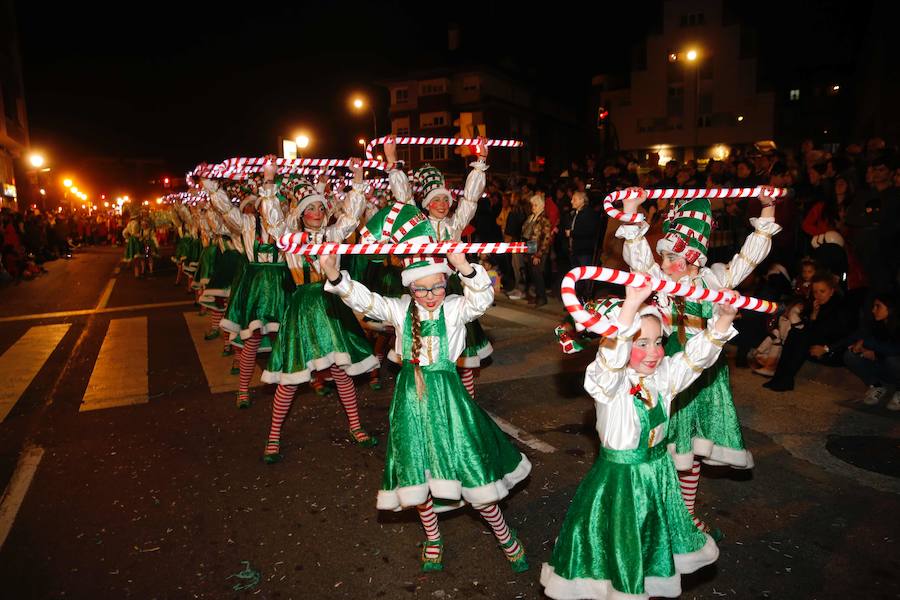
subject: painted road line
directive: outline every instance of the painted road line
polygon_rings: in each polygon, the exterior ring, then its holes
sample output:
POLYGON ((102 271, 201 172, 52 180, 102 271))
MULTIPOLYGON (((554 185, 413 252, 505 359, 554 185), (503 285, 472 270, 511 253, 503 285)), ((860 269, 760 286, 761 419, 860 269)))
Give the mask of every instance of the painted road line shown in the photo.
MULTIPOLYGON (((239 379, 237 375, 230 375, 232 357, 226 357, 221 355, 224 342, 224 338, 220 337, 213 340, 205 340, 204 335, 209 325, 209 319, 198 315, 196 311, 182 313, 187 325, 199 359, 201 363, 211 393, 216 393, 236 391, 239 385, 239 379)), ((251 383, 251 387, 262 385, 260 379, 262 371, 257 364, 251 383)))
POLYGON ((486 411, 491 418, 498 426, 503 431, 531 449, 544 453, 554 453, 557 449, 553 446, 542 441, 526 431, 499 417, 490 412, 486 411))
POLYGON ((31 327, 23 336, 0 357, 0 372, 3 378, 0 388, 0 422, 3 421, 70 328, 70 323, 31 327))
POLYGON ((158 303, 134 305, 97 309, 89 309, 43 313, 5 317, 0 318, 0 323, 30 320, 38 320, 54 318, 64 318, 88 315, 103 314, 144 310, 193 305, 194 300, 185 300, 183 301, 177 301, 158 303))
POLYGON ((3 546, 11 530, 14 521, 28 491, 41 460, 44 452, 43 448, 30 446, 24 449, 11 479, 0 499, 0 549, 3 546))
POLYGON ((542 314, 532 313, 517 310, 499 306, 490 307, 484 316, 489 317, 494 317, 506 321, 530 327, 548 327, 553 328, 559 324, 558 320, 542 314))
POLYGON ((117 279, 113 278, 108 281, 94 310, 98 310, 106 308, 108 302, 112 292, 116 280, 117 279))
POLYGON ((111 320, 92 373, 79 412, 137 404, 147 403, 149 399, 148 354, 148 320, 146 316, 111 320))

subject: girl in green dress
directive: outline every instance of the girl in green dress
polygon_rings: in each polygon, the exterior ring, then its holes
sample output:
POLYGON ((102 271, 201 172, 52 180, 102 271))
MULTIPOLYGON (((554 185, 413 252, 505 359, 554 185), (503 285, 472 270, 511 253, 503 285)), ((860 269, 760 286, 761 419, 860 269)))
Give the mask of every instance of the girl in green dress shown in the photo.
POLYGON ((664 357, 661 315, 655 307, 641 306, 653 290, 647 286, 639 289, 626 287, 626 298, 619 308, 611 308, 605 314, 619 326, 615 337, 602 339, 595 361, 586 369, 585 388, 595 401, 601 450, 597 461, 577 489, 556 542, 550 562, 543 565, 540 579, 547 597, 565 600, 622 598, 677 597, 681 592, 680 574, 692 572, 717 560, 718 549, 713 539, 695 527, 681 497, 675 467, 666 447, 666 427, 674 396, 685 389, 715 362, 725 342, 736 334, 732 324, 736 309, 722 305, 717 321, 687 343, 683 351, 671 357, 664 357))
MULTIPOLYGON (((328 280, 324 289, 340 296, 347 305, 363 314, 392 324, 398 336, 394 347, 403 360, 389 413, 390 429, 382 484, 377 500, 378 509, 395 511, 416 507, 427 537, 422 554, 422 571, 435 571, 443 569, 443 542, 435 513, 471 503, 489 524, 515 572, 528 569, 523 547, 508 526, 496 503, 508 495, 510 489, 529 475, 532 464, 515 448, 485 412, 472 399, 461 382, 455 362, 466 346, 466 324, 482 315, 493 302, 493 288, 482 266, 469 263, 462 254, 440 257, 405 257, 402 281, 410 293, 399 298, 387 298, 372 292, 337 267, 336 256, 320 256, 319 263, 328 280), (463 295, 445 295, 451 264, 462 275, 463 295)), ((402 241, 432 241, 426 237, 402 241)))

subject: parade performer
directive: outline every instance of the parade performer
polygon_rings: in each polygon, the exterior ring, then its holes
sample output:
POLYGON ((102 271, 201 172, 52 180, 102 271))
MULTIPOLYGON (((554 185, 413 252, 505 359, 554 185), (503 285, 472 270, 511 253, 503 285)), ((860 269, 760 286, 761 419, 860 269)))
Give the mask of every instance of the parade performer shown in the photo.
POLYGON ((209 282, 219 256, 219 247, 216 241, 216 237, 212 230, 207 214, 212 211, 205 204, 198 207, 198 231, 201 244, 201 251, 191 287, 195 294, 195 302, 200 305, 200 314, 205 316, 207 309, 200 301, 204 291, 209 282))
MULTIPOLYGON (((683 200, 673 207, 663 225, 665 235, 656 243, 662 265, 656 264, 649 244, 644 237, 648 229, 646 222, 621 225, 615 235, 625 240, 623 258, 633 271, 648 272, 652 277, 663 278, 708 289, 735 288, 765 259, 771 249, 772 237, 782 229, 774 220, 774 194, 762 193, 760 200, 764 207, 760 217, 749 219, 754 230, 747 238, 740 251, 728 264, 718 263, 706 267, 708 241, 713 227, 709 199, 683 200)), ((745 447, 730 385, 726 359, 722 357, 713 368, 703 374, 694 385, 680 394, 673 405, 669 430, 669 446, 674 458, 685 503, 693 516, 700 474, 700 459, 711 465, 726 465, 740 469, 753 468, 753 457, 745 447)), ((657 298, 667 324, 671 324, 672 332, 667 341, 666 352, 670 357, 683 349, 686 341, 704 330, 715 309, 709 303, 685 301, 682 297, 669 298, 661 294, 657 298)), ((634 213, 647 194, 640 189, 636 198, 624 201, 624 211, 634 213)), ((697 528, 711 533, 719 540, 723 534, 716 528, 710 528, 694 515, 697 528)))
POLYGON ((188 206, 182 203, 180 214, 184 227, 185 236, 187 240, 184 247, 183 271, 187 277, 187 288, 188 292, 193 293, 193 282, 202 249, 201 242, 199 236, 199 212, 196 206, 188 206))
MULTIPOLYGON (((389 413, 390 428, 385 468, 377 502, 378 509, 397 511, 415 506, 426 533, 421 567, 424 572, 443 570, 443 542, 435 513, 471 503, 489 525, 515 572, 527 570, 524 547, 507 525, 497 503, 508 495, 510 489, 529 475, 532 466, 466 391, 456 370, 456 360, 465 348, 466 324, 482 315, 493 302, 493 289, 482 266, 469 263, 463 254, 452 254, 445 257, 404 256, 403 284, 410 293, 399 298, 386 298, 353 281, 347 272, 339 272, 335 255, 318 257, 327 280, 325 290, 339 295, 352 309, 392 324, 397 334, 395 348, 403 358, 389 413), (450 264, 462 275, 463 295, 446 295, 450 264)), ((401 241, 432 241, 423 237, 401 241)))
POLYGON ((237 408, 247 408, 251 405, 249 388, 255 365, 256 356, 263 338, 277 334, 286 304, 287 295, 294 290, 294 283, 283 256, 274 243, 278 233, 273 227, 284 220, 280 205, 276 197, 277 191, 274 163, 265 167, 263 181, 252 180, 253 193, 247 195, 238 207, 234 207, 228 195, 215 180, 203 179, 203 185, 209 194, 211 206, 221 215, 226 226, 234 237, 239 237, 248 262, 234 290, 225 316, 220 323, 221 328, 235 335, 241 347, 237 399, 237 408), (261 197, 271 200, 259 207, 261 197))
POLYGON ((592 599, 676 597, 681 594, 680 576, 712 563, 719 557, 715 540, 695 527, 679 493, 673 461, 666 448, 667 423, 674 398, 714 364, 724 344, 737 333, 732 326, 736 308, 720 305, 717 319, 688 341, 681 352, 664 357, 662 316, 656 307, 641 305, 652 294, 649 284, 641 288, 626 287, 626 299, 601 303, 601 312, 620 327, 614 337, 602 339, 595 360, 585 371, 584 388, 595 400, 597 429, 601 444, 600 455, 575 493, 555 545, 550 562, 543 565, 540 578, 546 595, 556 599, 592 599))
MULTIPOLYGON (((333 295, 324 293, 318 257, 287 254, 286 259, 297 287, 290 297, 281 320, 281 328, 266 369, 262 375, 262 382, 278 384, 273 405, 271 427, 264 454, 265 463, 274 463, 281 460, 280 446, 281 428, 293 402, 298 386, 312 380, 316 372, 329 371, 336 384, 339 398, 348 418, 350 432, 357 444, 373 447, 378 441, 362 428, 359 417, 357 395, 352 376, 365 373, 380 366, 353 312, 333 295)), ((324 182, 317 187, 302 179, 282 183, 282 193, 295 201, 285 221, 272 223, 273 230, 282 233, 304 232, 308 243, 342 242, 356 229, 365 204, 363 175, 362 168, 357 164, 352 167, 354 175, 352 189, 345 197, 345 206, 337 211, 337 221, 332 225, 327 224, 334 211, 332 201, 324 193, 324 182)), ((278 200, 267 195, 263 200, 263 213, 269 214, 268 203, 278 200)))
MULTIPOLYGON (((210 328, 204 336, 207 341, 220 337, 220 324, 226 310, 233 283, 238 279, 246 261, 243 257, 243 248, 238 237, 230 237, 228 229, 219 213, 211 209, 206 212, 208 229, 219 252, 208 280, 199 299, 201 305, 209 311, 210 317, 210 328)), ((231 356, 233 347, 226 337, 226 341, 223 353, 231 356)))
POLYGON ((141 278, 145 276, 148 270, 151 275, 154 269, 153 258, 157 252, 157 244, 155 236, 155 229, 147 214, 132 215, 123 232, 123 237, 125 241, 124 260, 128 262, 133 266, 135 278, 141 278))
MULTIPOLYGON (((476 150, 478 160, 470 164, 473 170, 468 174, 463 195, 451 216, 450 211, 454 200, 452 195, 446 187, 443 174, 431 165, 426 165, 417 170, 414 176, 421 188, 421 207, 427 214, 432 226, 436 233, 436 241, 461 241, 462 233, 473 217, 485 187, 487 147, 483 140, 479 140, 476 150)), ((475 320, 467 324, 466 347, 457 362, 461 378, 470 396, 475 397, 475 373, 482 361, 492 354, 493 349, 479 322, 475 320)), ((460 294, 462 290, 458 275, 450 276, 448 294, 460 294)), ((391 164, 396 162, 395 147, 385 144, 384 149, 387 162, 391 164)))
POLYGON ((176 275, 175 286, 179 285, 183 274, 184 262, 187 252, 187 247, 188 239, 185 233, 185 225, 181 214, 183 205, 176 199, 169 210, 169 216, 174 228, 175 233, 178 238, 175 247, 173 255, 171 259, 176 265, 176 275))

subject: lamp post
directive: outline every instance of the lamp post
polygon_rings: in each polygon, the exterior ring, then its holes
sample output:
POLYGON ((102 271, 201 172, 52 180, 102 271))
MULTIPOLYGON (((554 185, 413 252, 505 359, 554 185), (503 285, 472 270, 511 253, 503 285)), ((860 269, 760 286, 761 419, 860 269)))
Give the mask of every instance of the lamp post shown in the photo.
POLYGON ((699 142, 699 133, 700 121, 699 104, 700 86, 699 63, 699 52, 695 49, 689 49, 685 54, 686 60, 694 65, 695 85, 694 112, 694 139, 693 148, 694 160, 697 160, 697 149, 699 142))
POLYGON ((377 127, 377 117, 373 106, 369 103, 361 96, 355 96, 350 103, 355 111, 363 111, 367 106, 372 115, 373 121, 373 139, 378 138, 377 127))

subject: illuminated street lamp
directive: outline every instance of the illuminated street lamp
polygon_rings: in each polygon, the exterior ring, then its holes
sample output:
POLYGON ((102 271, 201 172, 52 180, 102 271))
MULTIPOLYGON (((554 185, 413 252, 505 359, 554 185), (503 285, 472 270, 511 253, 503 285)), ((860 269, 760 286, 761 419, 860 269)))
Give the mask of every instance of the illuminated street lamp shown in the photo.
POLYGON ((28 159, 32 167, 37 168, 41 168, 45 162, 45 158, 41 155, 37 153, 32 153, 28 159))
POLYGON ((377 137, 377 117, 373 106, 367 102, 362 96, 356 96, 352 99, 351 104, 354 110, 361 112, 368 107, 368 108, 372 115, 373 119, 373 139, 377 137))
POLYGON ((295 141, 299 149, 306 149, 309 145, 311 140, 308 135, 304 134, 299 134, 295 141))
POLYGON ((694 49, 689 49, 686 54, 686 58, 687 60, 692 62, 698 59, 698 52, 694 49))
POLYGON ((71 178, 67 178, 63 180, 63 186, 67 188, 71 188, 73 186, 73 182, 71 178))
POLYGON ((357 141, 358 144, 362 146, 365 146, 366 144, 366 140, 363 138, 359 138, 357 141))

